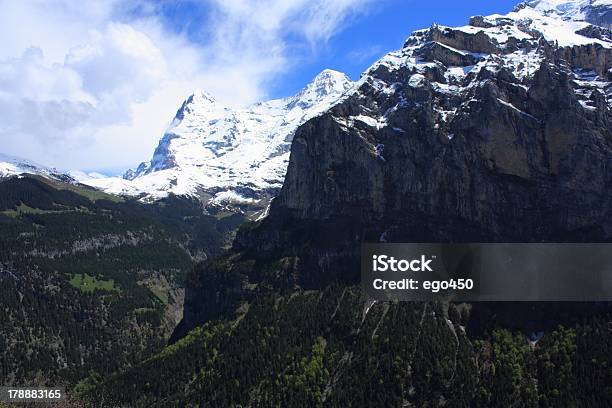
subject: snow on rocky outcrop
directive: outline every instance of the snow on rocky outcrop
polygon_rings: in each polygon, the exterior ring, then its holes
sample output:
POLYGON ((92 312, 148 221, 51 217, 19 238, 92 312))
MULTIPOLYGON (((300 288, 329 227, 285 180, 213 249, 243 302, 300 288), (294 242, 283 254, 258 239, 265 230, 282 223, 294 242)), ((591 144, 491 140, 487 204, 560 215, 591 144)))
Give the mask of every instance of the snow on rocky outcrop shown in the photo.
POLYGON ((154 200, 170 194, 198 196, 210 204, 221 205, 225 203, 240 204, 260 204, 264 207, 269 198, 275 195, 282 185, 289 157, 289 150, 293 135, 297 127, 309 119, 325 111, 338 101, 353 84, 345 74, 331 70, 324 70, 295 96, 258 103, 242 109, 232 109, 221 104, 210 95, 201 91, 195 92, 184 101, 169 128, 161 139, 150 161, 142 163, 137 169, 126 172, 123 178, 99 178, 83 180, 86 184, 100 188, 109 193, 139 196, 145 200, 154 200))
MULTIPOLYGON (((605 17, 612 9, 612 0, 586 0, 582 1, 540 0, 520 3, 511 13, 472 17, 467 26, 451 27, 435 24, 426 29, 415 31, 406 41, 403 48, 386 55, 370 67, 354 87, 356 91, 371 88, 373 92, 390 95, 397 94, 400 88, 398 83, 392 79, 401 73, 409 76, 407 84, 417 95, 435 91, 436 129, 446 129, 456 115, 464 111, 470 101, 456 105, 455 100, 469 94, 489 80, 501 76, 526 92, 533 77, 546 64, 567 66, 572 79, 571 84, 580 103, 586 110, 595 110, 603 104, 612 107, 611 66, 612 60, 612 30, 592 24, 585 20, 596 12, 605 17)), ((352 117, 378 128, 387 122, 387 116, 399 109, 415 103, 416 97, 409 101, 403 95, 397 105, 379 115, 367 111, 352 117)), ((498 103, 514 109, 518 107, 501 97, 498 103)), ((450 140, 455 135, 450 132, 447 136, 450 140)))

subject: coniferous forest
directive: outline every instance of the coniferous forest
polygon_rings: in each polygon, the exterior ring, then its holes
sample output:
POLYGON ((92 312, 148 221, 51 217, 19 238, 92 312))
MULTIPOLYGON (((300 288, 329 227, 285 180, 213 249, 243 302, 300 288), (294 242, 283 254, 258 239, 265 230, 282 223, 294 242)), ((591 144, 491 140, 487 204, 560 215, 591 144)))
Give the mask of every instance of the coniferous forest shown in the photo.
POLYGON ((608 406, 612 402, 611 371, 608 363, 612 345, 609 318, 587 318, 569 328, 562 325, 553 328, 536 341, 532 334, 496 327, 470 327, 470 306, 461 305, 394 303, 374 304, 366 313, 359 288, 333 286, 321 291, 265 296, 239 308, 231 319, 207 323, 136 367, 115 375, 93 388, 87 395, 100 406, 117 404, 125 406, 355 406, 440 406, 463 407, 481 406, 510 407, 608 406))
POLYGON ((84 186, 77 186, 35 177, 8 178, 0 181, 0 321, 0 375, 3 385, 36 384, 79 386, 79 382, 103 377, 141 361, 162 348, 181 317, 183 304, 185 276, 196 262, 219 253, 228 241, 230 233, 240 221, 239 215, 222 219, 203 215, 198 201, 171 197, 150 206, 104 194, 84 186))

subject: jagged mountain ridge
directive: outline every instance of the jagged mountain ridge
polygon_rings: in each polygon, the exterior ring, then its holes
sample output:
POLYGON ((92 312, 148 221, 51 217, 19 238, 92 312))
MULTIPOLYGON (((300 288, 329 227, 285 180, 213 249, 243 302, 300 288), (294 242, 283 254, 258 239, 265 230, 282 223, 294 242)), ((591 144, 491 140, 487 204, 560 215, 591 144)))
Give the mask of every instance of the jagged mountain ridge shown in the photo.
POLYGON ((57 169, 44 166, 26 159, 0 153, 0 178, 4 178, 28 174, 36 175, 60 181, 69 182, 74 182, 76 181, 72 176, 57 169))
POLYGON ((281 187, 288 161, 290 145, 294 131, 301 124, 331 107, 354 84, 346 75, 332 70, 324 70, 295 96, 258 103, 243 109, 232 109, 222 105, 206 92, 198 91, 185 100, 155 151, 151 161, 143 163, 136 169, 126 172, 123 179, 115 178, 89 180, 84 182, 114 194, 142 195, 146 199, 157 199, 172 193, 179 195, 195 195, 212 204, 231 202, 239 204, 265 204, 267 199, 276 194, 281 187))

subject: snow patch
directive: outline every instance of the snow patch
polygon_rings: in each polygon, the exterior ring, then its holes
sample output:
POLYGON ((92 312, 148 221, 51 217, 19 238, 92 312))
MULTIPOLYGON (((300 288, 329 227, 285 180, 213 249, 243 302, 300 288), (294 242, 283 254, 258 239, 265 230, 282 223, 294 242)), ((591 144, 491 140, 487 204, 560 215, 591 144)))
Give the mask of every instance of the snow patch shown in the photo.
POLYGON ((253 204, 258 202, 259 200, 254 199, 245 197, 234 191, 229 190, 227 191, 223 191, 215 194, 213 198, 211 199, 211 203, 218 204, 216 205, 223 204, 231 203, 244 204, 253 204))
POLYGON ((371 127, 378 129, 384 128, 387 124, 386 118, 382 117, 383 118, 375 118, 361 114, 360 115, 354 116, 350 116, 349 119, 353 121, 357 120, 371 127))
POLYGON ((422 87, 424 86, 426 82, 426 78, 421 74, 415 74, 410 77, 410 78, 408 83, 410 87, 417 88, 422 87))

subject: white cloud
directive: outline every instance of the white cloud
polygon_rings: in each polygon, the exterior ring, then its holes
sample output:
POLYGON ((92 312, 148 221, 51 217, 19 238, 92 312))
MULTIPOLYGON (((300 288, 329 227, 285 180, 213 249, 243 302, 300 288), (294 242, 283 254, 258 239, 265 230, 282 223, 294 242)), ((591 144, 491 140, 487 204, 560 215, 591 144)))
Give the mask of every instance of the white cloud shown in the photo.
POLYGON ((164 3, 141 1, 138 17, 126 12, 137 3, 117 0, 87 2, 72 0, 34 0, 15 2, 0 0, 0 38, 4 39, 0 55, 0 150, 62 168, 113 168, 132 165, 148 157, 181 101, 195 88, 205 89, 223 102, 236 105, 254 102, 266 96, 266 87, 274 76, 292 67, 305 49, 326 41, 344 26, 350 17, 361 12, 371 0, 252 0, 212 0, 196 6, 206 7, 208 19, 200 22, 202 42, 178 30, 170 30, 160 14, 164 3), (296 38, 309 45, 305 48, 296 38))

